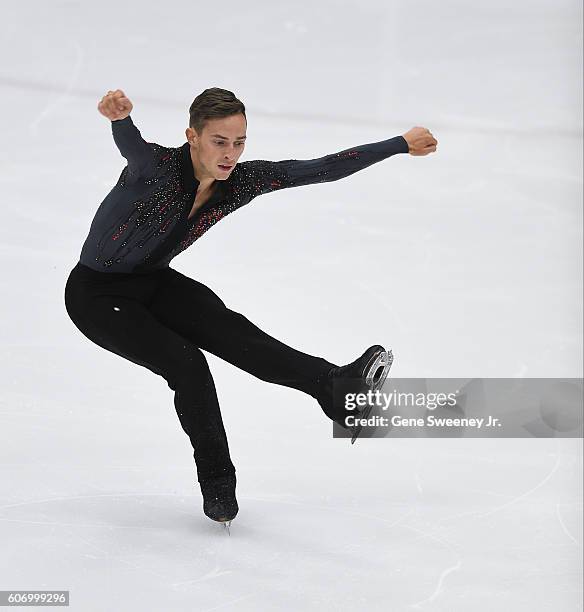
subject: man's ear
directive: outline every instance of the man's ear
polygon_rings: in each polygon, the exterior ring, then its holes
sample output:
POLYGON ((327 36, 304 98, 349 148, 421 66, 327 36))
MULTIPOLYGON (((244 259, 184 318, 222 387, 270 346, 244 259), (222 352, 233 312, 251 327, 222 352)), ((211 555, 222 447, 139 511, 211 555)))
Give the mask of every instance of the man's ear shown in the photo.
POLYGON ((195 144, 197 136, 195 130, 189 127, 185 130, 185 134, 187 139, 190 144, 195 144))

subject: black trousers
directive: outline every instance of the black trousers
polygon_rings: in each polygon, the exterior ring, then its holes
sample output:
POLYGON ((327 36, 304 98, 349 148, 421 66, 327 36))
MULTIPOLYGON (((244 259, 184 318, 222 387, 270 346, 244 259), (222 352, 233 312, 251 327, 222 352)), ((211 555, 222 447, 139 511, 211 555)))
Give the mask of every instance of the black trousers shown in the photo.
POLYGON ((163 377, 174 392, 174 405, 182 427, 192 444, 199 481, 236 472, 230 456, 214 382, 202 349, 215 355, 262 380, 296 389, 317 398, 320 390, 319 381, 334 364, 291 348, 261 330, 240 313, 230 310, 210 288, 170 268, 145 274, 100 273, 78 263, 69 274, 65 290, 65 305, 70 318, 78 329, 92 342, 163 377))

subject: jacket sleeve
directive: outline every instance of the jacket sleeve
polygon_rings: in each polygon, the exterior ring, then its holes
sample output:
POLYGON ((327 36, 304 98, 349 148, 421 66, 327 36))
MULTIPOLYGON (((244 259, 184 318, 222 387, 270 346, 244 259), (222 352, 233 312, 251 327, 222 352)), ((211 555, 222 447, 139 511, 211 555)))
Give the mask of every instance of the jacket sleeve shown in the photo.
POLYGON ((291 160, 275 161, 257 160, 246 162, 252 197, 285 188, 339 180, 382 160, 399 153, 409 153, 409 147, 407 142, 401 135, 386 140, 354 147, 319 158, 308 160, 291 160))
POLYGON ((154 165, 155 159, 155 154, 152 147, 143 138, 129 115, 125 118, 120 120, 111 121, 112 132, 114 140, 121 154, 128 161, 128 174, 134 176, 147 175, 154 165))

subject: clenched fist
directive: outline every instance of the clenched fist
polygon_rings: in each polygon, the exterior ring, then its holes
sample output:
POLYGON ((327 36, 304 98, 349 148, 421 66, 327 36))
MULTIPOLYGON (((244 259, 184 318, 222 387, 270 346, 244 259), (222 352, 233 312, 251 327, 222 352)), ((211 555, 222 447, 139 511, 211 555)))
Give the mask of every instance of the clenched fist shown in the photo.
POLYGON ((132 110, 133 106, 130 100, 127 98, 122 90, 118 89, 117 90, 108 92, 100 101, 97 107, 100 113, 112 121, 124 119, 129 115, 132 110))
POLYGON ((423 156, 436 151, 437 145, 437 141, 428 129, 421 127, 414 127, 403 135, 409 146, 409 153, 414 156, 423 156))

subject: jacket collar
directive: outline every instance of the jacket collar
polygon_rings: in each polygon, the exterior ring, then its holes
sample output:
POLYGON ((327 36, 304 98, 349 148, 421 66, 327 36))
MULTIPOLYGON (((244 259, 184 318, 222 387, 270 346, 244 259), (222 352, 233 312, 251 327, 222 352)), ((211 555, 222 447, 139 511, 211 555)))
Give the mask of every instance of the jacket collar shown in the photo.
MULTIPOLYGON (((181 176, 183 188, 185 192, 192 193, 196 193, 200 182, 196 179, 190 153, 190 146, 188 142, 185 142, 181 147, 181 163, 182 167, 181 176)), ((219 194, 223 194, 226 188, 225 181, 217 180, 215 183, 213 195, 213 200, 219 194)))

